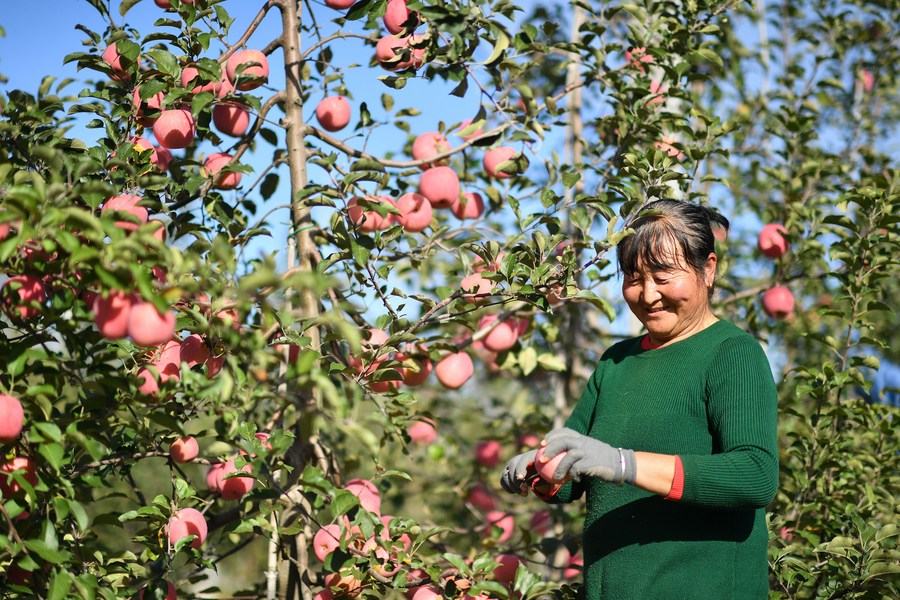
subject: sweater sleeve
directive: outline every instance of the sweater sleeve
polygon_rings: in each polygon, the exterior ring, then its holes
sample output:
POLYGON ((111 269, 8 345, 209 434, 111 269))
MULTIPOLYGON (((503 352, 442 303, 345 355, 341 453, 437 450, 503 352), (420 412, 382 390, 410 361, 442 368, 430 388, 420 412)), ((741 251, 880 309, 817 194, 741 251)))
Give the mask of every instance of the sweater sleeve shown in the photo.
MULTIPOLYGON (((587 436, 592 424, 599 395, 600 382, 602 378, 602 368, 604 363, 602 359, 587 383, 575 408, 566 422, 565 426, 587 436)), ((586 488, 586 480, 581 482, 571 481, 561 486, 558 491, 551 496, 542 499, 552 504, 566 503, 578 500, 583 494, 586 488)))
POLYGON ((763 508, 774 498, 778 484, 777 423, 777 393, 767 358, 757 341, 749 336, 736 336, 722 342, 708 372, 706 385, 709 426, 713 436, 713 453, 709 455, 681 455, 684 477, 683 502, 723 508, 763 508))

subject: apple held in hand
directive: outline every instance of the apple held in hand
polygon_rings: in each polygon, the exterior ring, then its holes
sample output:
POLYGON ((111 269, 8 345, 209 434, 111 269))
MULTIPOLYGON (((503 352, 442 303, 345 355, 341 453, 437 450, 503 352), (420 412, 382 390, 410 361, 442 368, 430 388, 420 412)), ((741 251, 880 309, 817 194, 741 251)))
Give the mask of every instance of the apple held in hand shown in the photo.
POLYGON ((561 452, 549 460, 545 460, 543 453, 544 447, 538 449, 535 458, 534 464, 539 476, 546 481, 555 484, 562 484, 567 482, 573 478, 567 473, 560 479, 556 479, 556 472, 559 465, 566 455, 566 451, 561 452))
POLYGON ((7 443, 15 441, 21 433, 24 422, 24 410, 21 403, 17 398, 7 395, 0 395, 0 443, 7 443))
POLYGON ((327 97, 320 101, 315 110, 316 117, 321 126, 328 131, 333 132, 339 131, 348 125, 351 117, 351 108, 347 98, 337 95, 327 97))

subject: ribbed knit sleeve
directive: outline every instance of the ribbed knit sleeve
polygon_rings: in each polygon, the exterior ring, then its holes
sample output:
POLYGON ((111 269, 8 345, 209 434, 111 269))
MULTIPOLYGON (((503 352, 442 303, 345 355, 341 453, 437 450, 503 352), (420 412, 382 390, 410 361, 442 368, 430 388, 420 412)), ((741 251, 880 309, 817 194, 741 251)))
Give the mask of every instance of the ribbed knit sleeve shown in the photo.
POLYGON ((712 455, 681 455, 684 472, 683 502, 722 508, 757 508, 766 506, 774 498, 778 483, 777 424, 777 394, 768 361, 760 345, 751 336, 743 335, 723 339, 709 367, 706 384, 708 417, 714 446, 712 455))

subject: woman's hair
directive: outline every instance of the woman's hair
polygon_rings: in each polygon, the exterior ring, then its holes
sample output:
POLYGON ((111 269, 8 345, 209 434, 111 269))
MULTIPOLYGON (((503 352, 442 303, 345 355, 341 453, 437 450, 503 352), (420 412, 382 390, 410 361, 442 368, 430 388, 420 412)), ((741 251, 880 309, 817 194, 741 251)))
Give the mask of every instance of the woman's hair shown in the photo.
POLYGON ((713 223, 727 230, 730 224, 725 217, 705 206, 669 199, 662 199, 645 205, 627 221, 625 226, 635 231, 621 240, 617 246, 618 269, 627 276, 636 272, 639 264, 652 271, 683 267, 677 254, 673 254, 673 249, 680 250, 680 254, 691 268, 700 276, 703 272, 709 254, 715 252, 715 240, 712 229, 713 223))

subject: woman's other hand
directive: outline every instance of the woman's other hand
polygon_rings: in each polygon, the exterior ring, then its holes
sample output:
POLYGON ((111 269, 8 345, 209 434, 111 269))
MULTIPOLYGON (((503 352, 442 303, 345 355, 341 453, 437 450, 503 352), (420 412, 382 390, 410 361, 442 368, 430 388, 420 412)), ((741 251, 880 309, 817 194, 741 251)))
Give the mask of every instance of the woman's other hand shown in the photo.
POLYGON ((615 448, 604 442, 579 433, 569 428, 563 427, 551 431, 544 439, 542 457, 542 461, 549 461, 562 452, 566 453, 559 463, 555 472, 555 479, 560 480, 566 479, 567 474, 577 481, 585 476, 595 477, 606 482, 617 484, 626 483, 633 484, 636 472, 635 457, 633 450, 615 448))
POLYGON ((537 450, 531 450, 514 457, 508 462, 501 476, 500 481, 501 487, 509 493, 513 494, 526 495, 530 486, 526 479, 529 475, 534 474, 534 460, 537 450))

